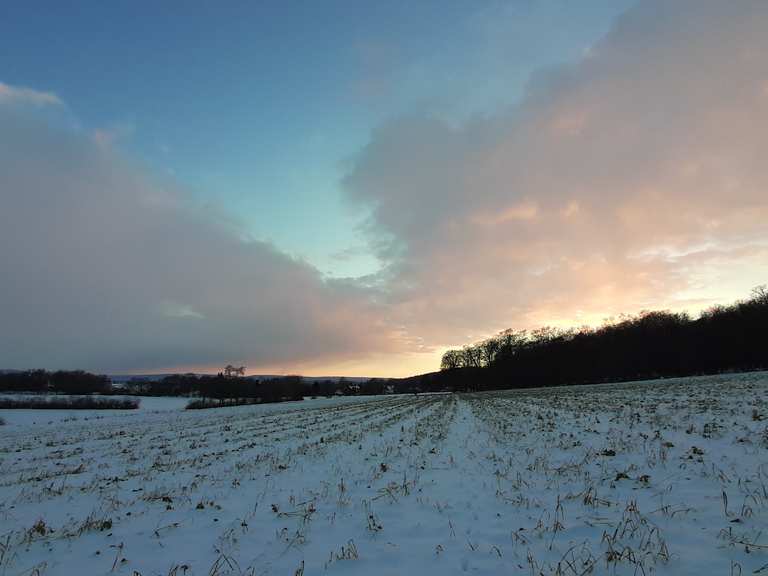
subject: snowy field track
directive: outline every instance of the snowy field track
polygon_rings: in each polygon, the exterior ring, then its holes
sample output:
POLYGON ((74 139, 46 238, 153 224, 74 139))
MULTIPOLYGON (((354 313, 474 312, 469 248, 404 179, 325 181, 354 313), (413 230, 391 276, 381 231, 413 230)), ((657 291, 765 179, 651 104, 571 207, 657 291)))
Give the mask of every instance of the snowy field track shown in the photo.
POLYGON ((0 414, 9 424, 0 427, 0 575, 122 575, 135 576, 364 574, 368 576, 422 574, 580 574, 768 575, 768 374, 752 374, 490 393, 348 398, 185 412, 178 407, 104 414, 89 413, 65 417, 0 414))

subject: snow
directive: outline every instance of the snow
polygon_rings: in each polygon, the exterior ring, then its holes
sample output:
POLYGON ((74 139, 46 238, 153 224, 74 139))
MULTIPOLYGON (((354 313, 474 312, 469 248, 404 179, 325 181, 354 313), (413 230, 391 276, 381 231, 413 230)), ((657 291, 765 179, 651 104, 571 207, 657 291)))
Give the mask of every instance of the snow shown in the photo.
MULTIPOLYGON (((0 418, 4 419, 7 424, 15 426, 57 424, 72 422, 80 422, 127 417, 138 411, 150 411, 155 412, 159 411, 182 410, 188 402, 188 398, 170 397, 144 397, 122 396, 109 396, 109 398, 134 398, 141 401, 137 410, 54 410, 16 409, 10 410, 0 409, 0 418)), ((40 398, 40 395, 9 394, 2 394, 0 397, 21 398, 29 397, 40 398)))
MULTIPOLYGON (((29 425, 52 424, 65 424, 71 422, 99 421, 108 418, 132 418, 139 412, 162 412, 183 410, 189 402, 191 398, 183 397, 166 397, 110 395, 109 399, 134 399, 140 401, 139 407, 134 410, 70 410, 0 409, 0 416, 6 423, 20 426, 29 425)), ((308 398, 301 402, 270 403, 253 407, 257 413, 267 413, 289 409, 304 409, 350 402, 358 402, 369 397, 345 397, 332 399, 324 398, 308 398)), ((0 394, 0 398, 23 398, 31 396, 38 399, 41 395, 18 394, 0 394)))
POLYGON ((470 574, 749 574, 768 565, 768 391, 768 374, 753 374, 491 393, 319 399, 304 402, 185 412, 164 399, 131 413, 82 415, 76 420, 16 420, 0 428, 0 576, 38 573, 44 575, 99 574, 151 575, 262 574, 366 574, 370 576, 423 573, 470 574))

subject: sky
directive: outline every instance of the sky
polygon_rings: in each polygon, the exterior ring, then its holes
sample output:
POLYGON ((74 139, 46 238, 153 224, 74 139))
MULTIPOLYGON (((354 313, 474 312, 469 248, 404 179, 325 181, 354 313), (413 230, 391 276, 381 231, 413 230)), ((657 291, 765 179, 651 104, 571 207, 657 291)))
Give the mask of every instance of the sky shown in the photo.
POLYGON ((216 371, 228 363, 246 364, 249 372, 400 376, 437 369, 442 352, 509 328, 594 325, 609 317, 648 309, 697 310, 747 296, 751 288, 768 281, 768 101, 768 4, 759 0, 651 0, 423 2, 42 2, 9 0, 0 7, 0 313, 0 368, 79 368, 108 372, 216 371))

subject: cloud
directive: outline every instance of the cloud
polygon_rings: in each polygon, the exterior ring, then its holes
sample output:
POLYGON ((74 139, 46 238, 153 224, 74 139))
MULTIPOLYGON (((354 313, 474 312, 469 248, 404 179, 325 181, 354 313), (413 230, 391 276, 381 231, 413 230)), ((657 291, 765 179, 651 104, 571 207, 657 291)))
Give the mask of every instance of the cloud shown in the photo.
POLYGON ((760 261, 768 231, 768 149, 764 144, 768 126, 765 62, 768 58, 768 4, 757 0, 726 4, 718 0, 640 1, 617 21, 607 36, 585 53, 581 62, 540 72, 531 79, 522 105, 453 127, 427 115, 396 119, 378 129, 344 180, 348 198, 372 206, 373 214, 368 228, 379 257, 387 263, 388 303, 394 321, 432 345, 459 344, 509 326, 522 327, 545 323, 597 322, 608 315, 654 307, 669 307, 731 299, 748 294, 751 286, 768 277, 768 263, 760 261), (729 266, 717 268, 710 263, 720 261, 727 245, 729 266), (701 251, 697 259, 679 257, 695 248, 701 251))
MULTIPOLYGON (((94 129, 91 134, 91 137, 96 144, 102 147, 108 147, 112 146, 117 142, 128 139, 135 133, 135 126, 131 123, 122 122, 124 123, 117 123, 104 127, 94 129)), ((166 149, 162 152, 167 153, 166 149)))
POLYGON ((36 106, 40 106, 61 105, 62 103, 58 96, 54 93, 35 90, 30 88, 10 85, 0 82, 0 104, 30 104, 36 106))
POLYGON ((151 175, 122 158, 118 150, 98 145, 87 132, 62 129, 35 114, 0 109, 0 268, 4 276, 0 288, 0 367, 82 368, 96 370, 149 370, 191 365, 215 367, 230 362, 244 362, 253 370, 265 364, 290 366, 363 357, 372 350, 391 352, 404 349, 382 317, 372 290, 348 281, 324 281, 317 269, 289 257, 268 243, 242 240, 244 233, 214 209, 192 206, 172 183, 151 175))
MULTIPOLYGON (((360 373, 394 374, 437 366, 435 353, 508 327, 600 322, 606 316, 658 307, 696 307, 734 299, 768 278, 768 147, 768 74, 768 4, 760 0, 733 3, 716 0, 643 0, 617 20, 609 33, 577 62, 533 75, 521 104, 456 125, 424 113, 397 118, 377 128, 343 180, 347 200, 370 207, 369 246, 385 267, 378 275, 356 280, 325 279, 316 269, 263 242, 245 241, 245 233, 218 211, 190 205, 172 183, 127 162, 107 136, 68 131, 14 106, 0 106, 0 303, 0 367, 42 366, 116 370, 234 363, 323 372, 335 366, 360 373)), ((60 103, 54 95, 0 85, 0 102, 60 103)))

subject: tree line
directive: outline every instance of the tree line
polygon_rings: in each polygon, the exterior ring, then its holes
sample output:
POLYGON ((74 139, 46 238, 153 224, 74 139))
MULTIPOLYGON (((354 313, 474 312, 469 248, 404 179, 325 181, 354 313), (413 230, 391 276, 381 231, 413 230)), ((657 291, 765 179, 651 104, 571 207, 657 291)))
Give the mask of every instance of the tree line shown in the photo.
POLYGON ((258 379, 221 374, 215 375, 179 374, 167 376, 157 381, 147 380, 132 380, 125 384, 123 391, 128 394, 151 396, 174 396, 197 397, 213 400, 233 399, 272 402, 284 400, 302 400, 305 390, 301 376, 292 376, 258 379))
POLYGON ((388 380, 373 378, 359 383, 342 378, 310 381, 296 375, 264 378, 233 376, 221 373, 217 375, 180 374, 166 376, 159 380, 139 379, 131 380, 125 384, 123 391, 128 394, 151 396, 185 396, 217 400, 234 399, 251 399, 263 402, 273 402, 283 400, 299 400, 306 396, 332 396, 336 395, 381 394, 385 392, 388 380))
POLYGON ((19 393, 86 395, 174 396, 202 398, 208 400, 249 400, 261 402, 272 402, 288 400, 300 400, 305 396, 372 395, 394 391, 393 380, 374 378, 359 382, 343 378, 308 381, 299 376, 284 376, 263 378, 245 377, 241 368, 227 367, 223 372, 216 375, 180 374, 169 375, 159 379, 134 378, 122 385, 114 386, 108 376, 94 374, 83 371, 55 371, 35 370, 0 373, 0 392, 19 393))
POLYGON ((24 371, 0 373, 0 392, 22 392, 68 394, 77 395, 100 394, 109 394, 113 392, 111 381, 108 376, 92 374, 81 370, 71 371, 59 371, 51 372, 43 370, 24 371))
POLYGON ((643 312, 635 316, 622 316, 618 321, 596 328, 562 329, 547 327, 531 331, 506 330, 493 337, 463 348, 448 351, 442 356, 441 373, 425 380, 436 386, 443 384, 466 389, 491 389, 548 386, 711 374, 733 371, 748 371, 768 368, 768 345, 764 335, 768 325, 768 288, 761 286, 753 291, 751 297, 728 306, 714 306, 693 319, 689 314, 664 311, 643 312))

